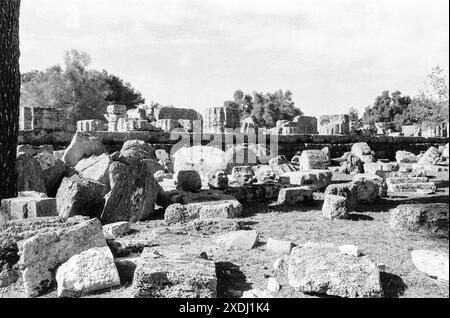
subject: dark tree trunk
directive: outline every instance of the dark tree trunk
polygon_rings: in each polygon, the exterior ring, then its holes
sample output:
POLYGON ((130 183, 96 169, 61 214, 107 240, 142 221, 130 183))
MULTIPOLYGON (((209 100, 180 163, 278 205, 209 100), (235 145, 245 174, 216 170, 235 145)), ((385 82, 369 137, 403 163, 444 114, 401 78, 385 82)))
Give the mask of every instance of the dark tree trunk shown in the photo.
POLYGON ((19 22, 20 0, 0 0, 0 199, 9 197, 13 197, 17 195, 17 180, 15 164, 18 135, 19 119, 20 82, 19 59, 20 54, 19 45, 19 22))

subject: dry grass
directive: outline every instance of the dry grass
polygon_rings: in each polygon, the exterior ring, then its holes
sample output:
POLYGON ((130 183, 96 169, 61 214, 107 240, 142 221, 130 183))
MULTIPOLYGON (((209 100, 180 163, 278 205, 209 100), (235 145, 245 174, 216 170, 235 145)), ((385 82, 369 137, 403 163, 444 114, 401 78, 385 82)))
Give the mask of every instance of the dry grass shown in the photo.
MULTIPOLYGON (((357 245, 365 255, 369 256, 374 262, 384 264, 388 267, 382 278, 387 297, 449 297, 449 285, 428 277, 416 269, 411 260, 410 251, 414 249, 427 249, 449 252, 449 242, 447 237, 436 237, 390 230, 388 224, 391 209, 399 204, 416 203, 449 202, 448 173, 436 175, 436 180, 443 182, 447 186, 434 195, 428 196, 397 196, 388 198, 376 205, 362 206, 352 216, 352 220, 330 221, 323 219, 321 213, 322 195, 318 194, 315 201, 307 206, 299 206, 294 208, 273 206, 266 204, 253 204, 245 206, 245 216, 242 220, 250 227, 260 233, 260 246, 250 251, 227 251, 214 245, 213 239, 220 233, 208 231, 204 233, 177 227, 167 227, 162 220, 154 220, 133 225, 135 232, 130 238, 143 239, 150 239, 164 251, 164 246, 173 245, 198 252, 206 251, 209 257, 216 262, 219 281, 218 292, 221 297, 236 297, 243 291, 254 288, 265 289, 268 276, 275 276, 282 285, 282 289, 276 297, 311 297, 297 292, 288 286, 286 271, 275 272, 272 268, 272 264, 279 257, 265 250, 264 244, 268 238, 286 239, 298 244, 310 241, 357 245)), ((20 282, 3 291, 3 297, 24 297, 20 282)), ((121 288, 90 297, 127 297, 129 288, 121 288)), ((335 175, 335 182, 347 181, 349 176, 335 175)), ((44 297, 55 297, 57 293, 53 292, 44 297)))

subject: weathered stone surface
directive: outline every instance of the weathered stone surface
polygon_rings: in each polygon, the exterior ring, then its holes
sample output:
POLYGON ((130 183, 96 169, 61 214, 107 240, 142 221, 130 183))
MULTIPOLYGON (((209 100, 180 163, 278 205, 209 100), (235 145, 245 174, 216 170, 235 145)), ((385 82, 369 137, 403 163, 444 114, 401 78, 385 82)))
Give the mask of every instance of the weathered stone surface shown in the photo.
POLYGON ((66 166, 64 162, 51 154, 47 152, 43 152, 35 156, 35 158, 38 162, 42 170, 44 175, 47 192, 48 195, 52 196, 56 195, 57 190, 60 183, 66 170, 66 166))
POLYGON ((54 285, 55 279, 54 274, 58 266, 65 262, 71 257, 91 248, 106 246, 106 241, 102 232, 102 227, 98 219, 93 219, 73 226, 66 229, 51 231, 31 237, 19 242, 19 251, 20 257, 19 264, 22 274, 22 278, 25 290, 28 296, 33 297, 40 295, 49 289, 54 285))
POLYGON ((17 198, 3 199, 1 202, 0 212, 5 220, 12 220, 43 217, 56 216, 59 214, 57 212, 56 199, 52 198, 28 197, 19 197, 17 198))
POLYGON ((99 138, 95 137, 88 133, 79 131, 75 133, 75 134, 70 144, 66 149, 61 160, 71 167, 75 167, 81 159, 89 157, 93 155, 100 155, 106 152, 106 148, 101 142, 99 138))
POLYGON ((347 198, 342 196, 334 195, 330 194, 325 196, 322 211, 324 218, 329 219, 349 219, 349 214, 347 198))
POLYGON ((243 208, 241 204, 234 198, 225 194, 221 200, 213 200, 191 203, 183 205, 181 204, 173 204, 168 207, 165 212, 165 220, 167 224, 186 223, 196 219, 206 220, 211 219, 226 219, 235 218, 241 216, 243 208))
POLYGON ((250 144, 246 145, 242 144, 238 144, 230 147, 226 151, 222 163, 220 166, 219 170, 223 170, 227 174, 231 174, 233 167, 238 166, 254 166, 260 164, 267 164, 270 159, 276 156, 270 152, 270 150, 263 146, 258 144, 250 144))
POLYGON ((225 152, 218 148, 206 146, 194 146, 192 147, 183 147, 179 149, 172 155, 174 160, 174 172, 177 173, 183 170, 196 170, 203 178, 207 178, 221 170, 223 171, 225 152))
POLYGON ((133 284, 131 288, 131 293, 134 298, 215 298, 217 295, 217 281, 215 265, 213 261, 202 259, 200 256, 186 253, 181 249, 171 251, 167 249, 161 250, 157 250, 154 248, 146 248, 140 258, 134 276, 133 284))
POLYGON ((249 185, 253 184, 255 180, 255 176, 251 166, 234 166, 232 170, 232 180, 236 182, 238 185, 243 186, 249 185))
POLYGON ((150 174, 155 175, 156 172, 160 171, 164 173, 165 173, 165 168, 155 160, 153 159, 144 159, 143 161, 145 164, 150 173, 150 174))
POLYGON ((194 192, 198 192, 202 187, 202 181, 200 176, 198 172, 194 170, 182 170, 178 172, 177 176, 178 186, 181 190, 194 192))
POLYGON ((388 184, 388 187, 389 191, 394 193, 397 192, 397 193, 418 192, 426 194, 431 194, 436 192, 437 188, 434 182, 425 182, 409 183, 411 182, 405 183, 391 183, 389 179, 389 178, 385 180, 388 184))
POLYGON ((18 273, 17 269, 14 268, 7 264, 1 265, 0 263, 0 288, 6 287, 16 282, 19 277, 19 273, 18 273))
POLYGON ((109 224, 103 226, 103 233, 106 239, 115 239, 119 237, 123 236, 127 234, 131 231, 129 222, 118 222, 109 224))
POLYGON ((418 162, 418 160, 417 156, 410 152, 406 151, 397 151, 396 156, 396 161, 400 163, 414 163, 418 162))
POLYGON ((440 154, 438 150, 434 147, 430 147, 419 159, 417 163, 420 165, 434 165, 439 162, 440 158, 440 154))
POLYGON ((47 198, 48 196, 44 193, 42 193, 34 191, 21 191, 23 192, 18 192, 18 197, 29 198, 47 198))
POLYGON ((75 167, 75 171, 78 173, 81 178, 90 179, 106 185, 109 189, 110 184, 109 183, 109 168, 112 161, 108 154, 102 154, 99 156, 93 156, 80 160, 75 167))
POLYGON ((285 204, 294 205, 298 204, 302 202, 312 201, 313 199, 313 190, 307 187, 296 187, 294 188, 285 188, 280 190, 278 197, 277 204, 285 204))
POLYGON ((102 247, 92 248, 81 253, 73 256, 59 267, 56 274, 56 279, 58 287, 58 297, 76 297, 115 287, 120 285, 120 279, 118 271, 115 265, 113 256, 109 248, 106 246, 102 247))
POLYGON ((277 177, 277 176, 273 168, 269 165, 258 165, 252 167, 254 173, 258 183, 274 182, 277 177))
POLYGON ((358 247, 354 245, 348 244, 339 246, 340 253, 347 255, 357 257, 361 256, 361 252, 360 252, 358 247))
POLYGON ((372 151, 368 144, 365 142, 359 142, 361 143, 356 143, 352 145, 351 153, 355 154, 356 156, 361 157, 364 155, 371 155, 372 153, 372 151))
POLYGON ((349 152, 347 156, 346 154, 345 160, 341 163, 341 167, 340 172, 352 175, 360 173, 364 173, 364 164, 362 160, 358 157, 357 156, 350 153, 349 152))
POLYGON ((125 142, 120 152, 121 156, 128 159, 141 159, 139 160, 148 159, 156 159, 155 152, 154 148, 147 143, 143 141, 139 140, 130 140, 125 142))
POLYGON ((224 133, 228 129, 233 130, 240 127, 239 110, 235 108, 229 107, 212 107, 207 109, 204 117, 203 130, 208 133, 224 133))
POLYGON ((39 192, 46 193, 45 178, 44 173, 38 161, 33 157, 24 153, 19 153, 16 160, 17 182, 17 187, 18 191, 35 191, 39 192))
POLYGON ((267 242, 266 249, 267 250, 274 253, 279 254, 290 254, 291 251, 294 246, 293 242, 288 241, 280 240, 269 238, 267 242))
POLYGON ((302 152, 299 163, 299 167, 300 171, 311 170, 322 170, 327 169, 330 163, 328 156, 321 150, 306 150, 302 152))
POLYGON ((385 181, 380 177, 375 175, 369 174, 359 174, 354 176, 353 181, 356 187, 358 202, 361 203, 370 204, 376 202, 381 196, 386 196, 387 192, 387 187, 385 181))
POLYGON ((403 230, 435 234, 449 236, 449 205, 445 203, 434 203, 432 204, 410 204, 400 205, 392 211, 389 224, 392 229, 403 230))
POLYGON ((153 214, 158 192, 157 183, 153 175, 150 174, 142 160, 134 160, 129 165, 125 164, 121 162, 115 161, 111 164, 109 170, 111 191, 105 197, 105 205, 100 218, 103 224, 125 221, 134 222, 144 220, 148 218, 153 214))
POLYGON ((444 159, 448 159, 449 157, 449 143, 447 143, 443 148, 441 154, 442 152, 442 156, 444 159))
POLYGON ((52 145, 47 145, 35 146, 28 144, 24 144, 22 145, 18 145, 17 148, 17 154, 23 152, 27 154, 32 156, 36 156, 38 154, 45 152, 51 154, 53 154, 54 149, 52 145))
POLYGON ((270 277, 268 280, 267 286, 267 290, 272 293, 278 293, 280 291, 281 287, 277 280, 273 277, 270 277))
POLYGON ((332 296, 355 298, 374 298, 383 296, 383 292, 380 279, 380 272, 378 268, 367 256, 355 257, 341 254, 338 248, 333 244, 311 243, 306 243, 293 249, 290 257, 288 273, 289 285, 299 290, 304 293, 325 294, 332 296))
POLYGON ((373 155, 371 148, 370 148, 366 142, 359 142, 361 143, 356 143, 352 145, 351 153, 352 153, 361 159, 363 162, 368 163, 373 162, 375 161, 373 155))
POLYGON ((352 181, 351 183, 339 184, 332 184, 327 187, 325 191, 325 196, 330 195, 334 195, 341 196, 347 198, 347 202, 348 206, 347 207, 349 211, 354 211, 358 203, 358 199, 356 186, 352 181))
POLYGON ((328 170, 310 170, 308 171, 303 171, 291 172, 283 174, 280 178, 280 182, 293 185, 308 186, 312 190, 321 190, 326 188, 330 183, 332 179, 332 172, 328 170))
POLYGON ((108 191, 107 186, 96 181, 82 178, 76 175, 75 175, 70 178, 64 178, 57 192, 56 199, 57 208, 59 216, 67 218, 77 215, 95 217, 99 217, 105 202, 104 197, 108 191))
POLYGON ((260 298, 266 299, 270 298, 274 298, 273 297, 268 290, 254 289, 250 290, 244 291, 241 298, 245 299, 260 298))
POLYGON ((220 236, 216 239, 216 243, 223 246, 227 249, 234 250, 232 249, 243 250, 250 250, 254 248, 258 242, 258 236, 259 236, 258 232, 252 230, 250 231, 237 231, 224 234, 220 236))
POLYGON ((411 252, 412 261, 418 270, 425 273, 426 275, 431 277, 449 283, 449 257, 448 253, 438 252, 426 250, 415 250, 411 252))
POLYGON ((345 135, 349 134, 350 130, 350 118, 348 114, 343 114, 341 115, 325 115, 320 117, 319 122, 319 135, 345 135))
POLYGON ((224 171, 219 171, 214 174, 214 175, 210 177, 208 181, 208 185, 210 189, 225 189, 228 187, 229 179, 227 175, 226 175, 224 171))

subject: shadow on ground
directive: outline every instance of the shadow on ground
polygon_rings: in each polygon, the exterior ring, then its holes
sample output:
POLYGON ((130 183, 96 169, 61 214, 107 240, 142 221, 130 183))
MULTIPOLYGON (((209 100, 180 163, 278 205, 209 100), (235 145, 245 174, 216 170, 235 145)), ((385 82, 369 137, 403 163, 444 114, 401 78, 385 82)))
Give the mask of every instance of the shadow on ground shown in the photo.
POLYGON ((242 292, 252 289, 252 285, 247 282, 247 278, 243 272, 241 271, 239 266, 230 262, 216 262, 217 284, 217 290, 219 298, 238 298, 242 296, 242 292))
POLYGON ((402 278, 396 275, 390 273, 382 272, 380 274, 381 283, 385 298, 397 298, 403 295, 407 287, 405 283, 403 282, 402 278))

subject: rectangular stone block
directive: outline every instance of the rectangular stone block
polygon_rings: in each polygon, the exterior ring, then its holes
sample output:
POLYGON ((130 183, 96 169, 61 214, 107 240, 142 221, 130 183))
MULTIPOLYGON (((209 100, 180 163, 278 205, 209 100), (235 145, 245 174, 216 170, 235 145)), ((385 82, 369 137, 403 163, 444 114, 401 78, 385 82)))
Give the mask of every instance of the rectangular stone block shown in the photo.
POLYGON ((14 198, 6 199, 2 200, 1 206, 2 212, 6 217, 9 220, 32 218, 53 216, 57 216, 56 199, 52 198, 24 197, 14 198))
POLYGON ((436 191, 436 185, 432 182, 424 182, 420 183, 406 183, 392 184, 388 184, 388 191, 393 192, 414 192, 431 193, 435 193, 436 191))
POLYGON ((134 274, 133 284, 131 290, 132 297, 137 298, 215 298, 217 295, 217 280, 215 264, 213 261, 203 259, 198 255, 185 252, 182 248, 174 250, 150 248, 145 248, 140 258, 134 274))
POLYGON ((52 288, 55 282, 55 273, 57 268, 71 257, 82 252, 95 247, 101 247, 106 246, 106 241, 103 235, 101 223, 98 219, 92 219, 65 229, 51 231, 33 236, 22 241, 18 242, 20 259, 18 264, 21 271, 25 291, 28 297, 35 297, 40 295, 52 288))
POLYGON ((304 187, 296 187, 294 188, 287 188, 281 189, 279 193, 278 198, 277 204, 288 204, 293 205, 306 201, 312 200, 313 192, 311 189, 304 187))

